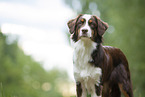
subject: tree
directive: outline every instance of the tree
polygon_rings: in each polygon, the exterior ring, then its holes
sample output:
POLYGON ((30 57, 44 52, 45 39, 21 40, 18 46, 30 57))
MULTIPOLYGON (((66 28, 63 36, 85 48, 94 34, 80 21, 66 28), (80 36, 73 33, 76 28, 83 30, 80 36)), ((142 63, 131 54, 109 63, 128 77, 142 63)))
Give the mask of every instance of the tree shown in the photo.
POLYGON ((41 64, 37 62, 29 56, 25 55, 23 51, 19 47, 16 40, 11 43, 9 43, 7 39, 8 39, 9 35, 7 36, 3 34, 0 32, 0 97, 1 97, 1 95, 4 94, 2 97, 62 97, 62 93, 57 89, 59 87, 56 85, 61 84, 62 80, 65 82, 67 82, 68 77, 66 73, 66 72, 57 69, 49 70, 51 71, 46 71, 42 68, 41 64))

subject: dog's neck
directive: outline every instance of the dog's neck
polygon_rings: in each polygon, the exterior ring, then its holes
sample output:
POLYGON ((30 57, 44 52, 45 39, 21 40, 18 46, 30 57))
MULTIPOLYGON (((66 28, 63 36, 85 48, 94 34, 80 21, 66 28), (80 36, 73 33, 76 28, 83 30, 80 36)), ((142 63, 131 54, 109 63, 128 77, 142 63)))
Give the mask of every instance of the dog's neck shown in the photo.
POLYGON ((93 42, 91 39, 87 38, 84 38, 84 37, 78 40, 78 41, 74 43, 74 61, 82 60, 81 61, 83 62, 78 64, 81 64, 79 65, 84 64, 88 64, 89 61, 92 60, 92 56, 91 56, 94 50, 96 49, 97 43, 93 42))
POLYGON ((96 49, 97 43, 93 42, 90 38, 81 37, 83 38, 79 39, 75 44, 74 42, 74 48, 77 49, 83 49, 87 50, 92 49, 96 49))
POLYGON ((86 61, 84 62, 88 62, 90 63, 96 67, 101 67, 102 63, 103 65, 104 60, 104 56, 105 56, 103 47, 101 43, 97 43, 88 38, 82 38, 80 39, 76 42, 74 44, 74 52, 75 58, 77 58, 86 61), (83 57, 87 56, 87 59, 83 57))

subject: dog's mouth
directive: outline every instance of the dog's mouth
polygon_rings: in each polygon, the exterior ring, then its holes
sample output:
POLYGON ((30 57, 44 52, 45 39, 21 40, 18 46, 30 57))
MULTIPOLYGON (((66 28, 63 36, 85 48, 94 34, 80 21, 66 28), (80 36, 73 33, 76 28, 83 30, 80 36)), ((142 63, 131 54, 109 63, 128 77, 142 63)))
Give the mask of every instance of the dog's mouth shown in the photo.
POLYGON ((79 39, 91 39, 91 35, 90 37, 87 33, 85 34, 83 34, 79 36, 79 39))
POLYGON ((79 37, 82 37, 89 38, 88 34, 83 34, 79 37))
POLYGON ((88 37, 88 35, 84 34, 80 37, 88 37))
POLYGON ((84 40, 88 39, 91 39, 91 37, 86 36, 88 35, 86 35, 80 36, 80 39, 86 39, 84 40))

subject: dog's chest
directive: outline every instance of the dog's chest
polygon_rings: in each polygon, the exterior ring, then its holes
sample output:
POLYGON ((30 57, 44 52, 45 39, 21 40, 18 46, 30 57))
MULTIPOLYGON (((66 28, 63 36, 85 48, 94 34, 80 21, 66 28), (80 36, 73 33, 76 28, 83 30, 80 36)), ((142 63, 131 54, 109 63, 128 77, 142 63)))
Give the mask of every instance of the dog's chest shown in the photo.
POLYGON ((97 67, 95 67, 88 62, 91 60, 92 60, 91 55, 94 49, 96 49, 96 46, 97 44, 91 41, 86 41, 84 40, 82 41, 83 40, 79 41, 75 44, 74 57, 73 56, 74 64, 74 76, 76 81, 78 81, 82 82, 82 81, 86 83, 91 82, 95 83, 100 81, 101 72, 101 68, 97 67))

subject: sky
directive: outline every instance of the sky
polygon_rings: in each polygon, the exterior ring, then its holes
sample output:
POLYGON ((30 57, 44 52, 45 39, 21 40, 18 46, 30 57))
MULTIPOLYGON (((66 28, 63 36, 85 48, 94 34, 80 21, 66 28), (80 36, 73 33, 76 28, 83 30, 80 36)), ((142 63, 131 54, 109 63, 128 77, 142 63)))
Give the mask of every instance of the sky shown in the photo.
POLYGON ((7 35, 10 35, 8 39, 8 43, 10 43, 17 38, 18 38, 18 42, 19 46, 24 52, 26 55, 30 55, 31 56, 37 61, 42 63, 44 68, 47 70, 57 67, 56 68, 62 69, 67 71, 71 79, 73 79, 73 72, 72 61, 73 51, 72 47, 68 44, 68 41, 66 37, 66 33, 70 33, 68 31, 67 23, 72 17, 76 15, 76 13, 72 10, 63 2, 65 0, 0 0, 0 28, 3 33, 7 35))

